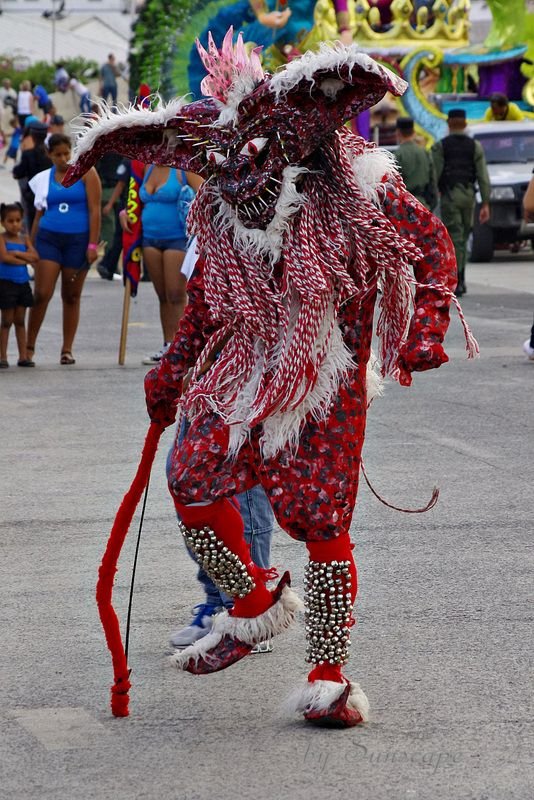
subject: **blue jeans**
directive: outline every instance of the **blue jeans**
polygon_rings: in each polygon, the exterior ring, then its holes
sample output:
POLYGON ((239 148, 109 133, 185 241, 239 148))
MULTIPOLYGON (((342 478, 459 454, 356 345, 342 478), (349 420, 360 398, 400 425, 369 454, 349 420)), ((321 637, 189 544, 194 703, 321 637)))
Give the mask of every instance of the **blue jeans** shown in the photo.
MULTIPOLYGON (((269 500, 260 484, 249 490, 237 495, 244 524, 244 537, 249 545, 252 559, 257 566, 264 568, 270 568, 270 552, 273 529, 274 515, 269 500)), ((206 595, 206 603, 217 606, 232 607, 233 601, 231 597, 220 591, 216 585, 205 571, 200 567, 197 574, 197 578, 203 587, 206 595)), ((171 456, 175 446, 179 447, 187 429, 187 422, 184 417, 175 442, 171 447, 167 456, 166 469, 167 477, 170 472, 171 456)), ((188 550, 192 558, 196 561, 195 555, 188 550)))
POLYGON ((116 106, 117 100, 117 84, 113 85, 104 85, 102 92, 102 97, 106 102, 109 96, 111 99, 111 104, 116 106))
POLYGON ((91 104, 90 93, 86 91, 80 98, 80 111, 83 113, 91 113, 91 104))

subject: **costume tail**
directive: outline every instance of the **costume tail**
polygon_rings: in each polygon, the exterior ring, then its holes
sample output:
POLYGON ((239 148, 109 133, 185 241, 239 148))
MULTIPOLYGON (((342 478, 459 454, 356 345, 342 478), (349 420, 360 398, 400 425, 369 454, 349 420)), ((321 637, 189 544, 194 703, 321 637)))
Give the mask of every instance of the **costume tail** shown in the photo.
POLYGON ((156 423, 152 423, 147 434, 137 472, 128 491, 125 495, 117 512, 99 570, 96 592, 97 605, 107 644, 111 654, 114 672, 114 683, 111 689, 111 708, 114 716, 122 717, 129 715, 129 690, 131 686, 129 679, 130 672, 120 631, 119 621, 112 604, 113 583, 121 550, 138 503, 147 484, 163 427, 156 423))

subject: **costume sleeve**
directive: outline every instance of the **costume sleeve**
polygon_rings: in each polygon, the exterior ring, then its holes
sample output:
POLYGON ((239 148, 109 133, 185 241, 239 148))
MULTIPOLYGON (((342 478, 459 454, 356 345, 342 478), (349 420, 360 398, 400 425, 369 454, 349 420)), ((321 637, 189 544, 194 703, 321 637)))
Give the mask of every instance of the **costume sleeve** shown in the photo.
POLYGON ((475 152, 474 156, 476 176, 483 204, 484 203, 490 203, 490 198, 491 186, 484 153, 482 146, 479 142, 475 141, 475 152))
POLYGON ((449 359, 441 346, 449 324, 450 294, 457 285, 457 271, 455 253, 451 240, 443 223, 410 194, 398 183, 389 183, 384 208, 386 214, 399 233, 418 247, 422 254, 420 259, 413 263, 414 276, 419 285, 415 291, 414 308, 406 340, 400 350, 398 364, 400 369, 399 382, 406 386, 411 383, 410 373, 438 367, 449 359))
POLYGON ((215 329, 210 319, 209 309, 204 297, 203 268, 202 258, 198 260, 194 274, 188 284, 188 303, 174 339, 166 354, 164 354, 158 366, 148 372, 145 378, 145 392, 148 412, 151 419, 166 426, 173 423, 176 415, 176 403, 182 392, 183 380, 190 368, 194 366, 209 336, 215 329))

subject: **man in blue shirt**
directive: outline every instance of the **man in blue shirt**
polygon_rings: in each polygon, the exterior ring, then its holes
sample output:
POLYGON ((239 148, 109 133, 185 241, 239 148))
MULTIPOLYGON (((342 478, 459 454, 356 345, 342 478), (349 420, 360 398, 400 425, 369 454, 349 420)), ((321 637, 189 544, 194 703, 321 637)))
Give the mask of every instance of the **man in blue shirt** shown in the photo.
POLYGON ((117 101, 117 96, 118 88, 116 79, 119 73, 114 54, 109 53, 107 62, 102 65, 100 72, 100 95, 106 102, 109 96, 111 99, 111 104, 115 105, 117 101))
POLYGON ((38 107, 46 114, 49 112, 52 105, 52 103, 46 90, 42 85, 36 85, 33 90, 33 95, 37 101, 38 107))

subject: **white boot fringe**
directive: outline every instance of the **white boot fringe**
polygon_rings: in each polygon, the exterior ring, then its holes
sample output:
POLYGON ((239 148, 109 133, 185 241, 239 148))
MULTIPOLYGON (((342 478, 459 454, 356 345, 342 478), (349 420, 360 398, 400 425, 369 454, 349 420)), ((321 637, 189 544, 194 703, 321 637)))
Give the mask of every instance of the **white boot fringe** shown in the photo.
MULTIPOLYGON (((324 680, 317 680, 312 682, 308 682, 294 690, 285 703, 286 710, 293 713, 307 713, 313 711, 319 712, 325 710, 338 700, 348 684, 324 680)), ((348 708, 358 711, 365 723, 369 720, 369 701, 358 683, 350 682, 350 692, 347 704, 348 708)))
POLYGON ((214 619, 211 632, 190 646, 173 654, 170 658, 171 663, 178 669, 184 669, 192 658, 196 663, 200 658, 208 657, 211 651, 221 640, 226 635, 252 646, 273 637, 287 629, 294 620, 297 612, 303 610, 303 603, 295 592, 290 587, 285 586, 278 601, 266 611, 255 617, 249 618, 231 616, 227 611, 218 614, 214 619))

